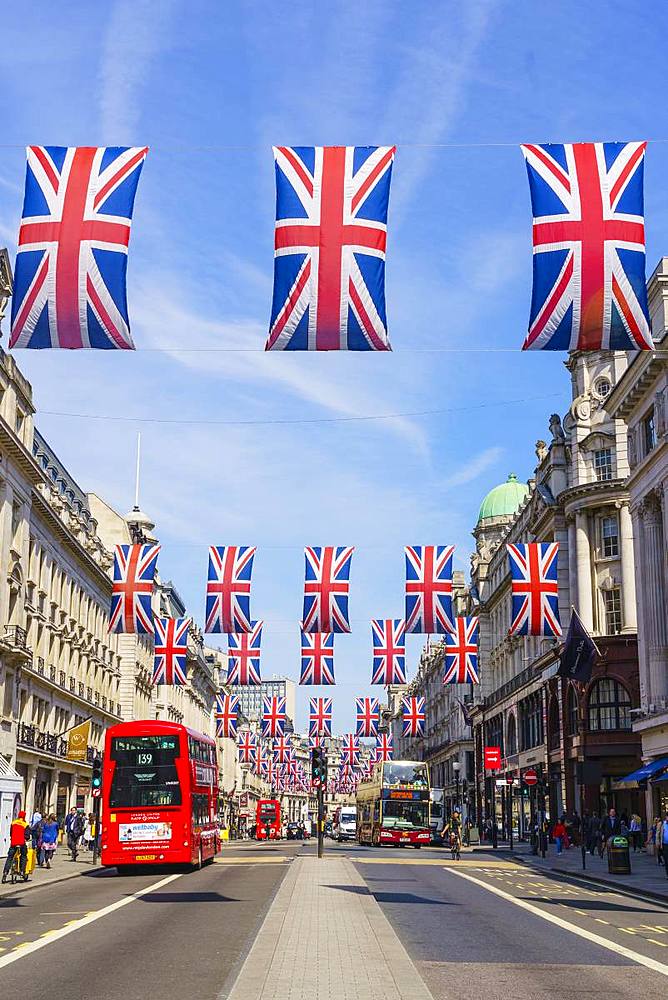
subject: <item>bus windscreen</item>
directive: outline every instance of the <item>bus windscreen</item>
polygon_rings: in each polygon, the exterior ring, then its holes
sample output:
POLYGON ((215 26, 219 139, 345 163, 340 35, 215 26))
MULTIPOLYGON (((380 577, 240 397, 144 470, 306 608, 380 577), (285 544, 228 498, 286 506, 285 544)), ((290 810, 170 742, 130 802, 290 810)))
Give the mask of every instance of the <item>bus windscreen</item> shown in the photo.
POLYGON ((428 777, 426 764, 419 762, 388 762, 383 765, 383 787, 389 787, 428 788, 428 777))

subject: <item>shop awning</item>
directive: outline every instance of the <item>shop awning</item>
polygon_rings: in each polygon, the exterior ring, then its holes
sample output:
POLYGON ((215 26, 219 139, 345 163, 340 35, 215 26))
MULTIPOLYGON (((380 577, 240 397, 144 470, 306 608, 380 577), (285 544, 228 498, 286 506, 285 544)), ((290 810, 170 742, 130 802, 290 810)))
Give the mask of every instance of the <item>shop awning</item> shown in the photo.
POLYGON ((663 770, 668 768, 668 757, 664 757, 647 763, 621 780, 622 783, 646 781, 659 773, 663 770))
POLYGON ((662 775, 655 779, 653 783, 664 782, 668 782, 668 770, 666 773, 662 775))

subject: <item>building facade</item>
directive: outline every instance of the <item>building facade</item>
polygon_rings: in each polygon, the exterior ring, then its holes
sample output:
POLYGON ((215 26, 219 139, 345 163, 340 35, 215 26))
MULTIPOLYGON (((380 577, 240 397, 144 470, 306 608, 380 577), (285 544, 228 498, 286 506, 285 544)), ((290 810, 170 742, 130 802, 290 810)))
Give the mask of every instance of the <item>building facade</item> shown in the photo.
POLYGON ((239 699, 240 710, 245 717, 253 722, 261 719, 263 698, 276 697, 286 697, 286 715, 289 722, 289 728, 294 725, 296 698, 296 687, 294 681, 284 677, 275 677, 262 681, 260 685, 236 686, 231 690, 239 699))
POLYGON ((640 741, 632 728, 632 712, 639 704, 635 579, 627 478, 626 431, 621 421, 610 418, 604 402, 627 369, 628 359, 624 353, 572 354, 566 364, 571 376, 572 403, 563 421, 555 413, 549 420, 550 440, 536 442, 536 475, 523 487, 513 477, 484 500, 474 533, 477 549, 472 561, 472 591, 479 596, 481 685, 476 690, 473 713, 478 816, 501 819, 507 831, 512 813, 514 831, 526 835, 535 811, 551 817, 587 810, 598 814, 612 805, 626 811, 638 808, 638 793, 619 784, 639 763, 640 741), (583 689, 556 676, 561 639, 507 635, 511 619, 511 588, 506 542, 555 541, 559 543, 558 584, 560 617, 565 632, 573 605, 601 651, 590 682, 583 689), (484 772, 484 746, 499 746, 502 754, 502 776, 484 772), (584 784, 580 766, 584 760, 598 768, 598 784, 584 784), (537 770, 539 781, 533 790, 523 783, 522 774, 529 768, 537 770), (509 786, 503 780, 512 771, 516 782, 509 786))
POLYGON ((649 305, 656 351, 637 354, 606 400, 606 410, 627 429, 628 451, 628 477, 626 481, 633 537, 638 616, 638 647, 641 702, 632 728, 641 737, 643 765, 651 772, 645 782, 645 813, 648 820, 668 812, 668 335, 668 258, 663 258, 650 280, 648 287, 649 305))

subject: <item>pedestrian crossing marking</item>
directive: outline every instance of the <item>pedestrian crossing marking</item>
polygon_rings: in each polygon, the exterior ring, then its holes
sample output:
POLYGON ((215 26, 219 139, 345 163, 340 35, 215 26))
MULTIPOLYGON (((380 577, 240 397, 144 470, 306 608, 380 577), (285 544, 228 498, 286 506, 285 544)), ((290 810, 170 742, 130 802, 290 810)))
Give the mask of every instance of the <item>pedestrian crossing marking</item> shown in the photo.
POLYGON ((652 943, 659 946, 664 948, 668 948, 668 944, 665 943, 652 938, 648 938, 647 940, 652 943))
POLYGON ((463 868, 489 874, 488 865, 496 865, 498 869, 502 869, 514 873, 522 867, 511 862, 498 861, 494 862, 486 862, 485 867, 481 867, 480 862, 463 858, 458 861, 444 858, 434 859, 418 859, 398 858, 390 856, 386 857, 371 857, 352 855, 347 858, 352 862, 356 864, 410 865, 416 866, 435 865, 444 868, 463 868))

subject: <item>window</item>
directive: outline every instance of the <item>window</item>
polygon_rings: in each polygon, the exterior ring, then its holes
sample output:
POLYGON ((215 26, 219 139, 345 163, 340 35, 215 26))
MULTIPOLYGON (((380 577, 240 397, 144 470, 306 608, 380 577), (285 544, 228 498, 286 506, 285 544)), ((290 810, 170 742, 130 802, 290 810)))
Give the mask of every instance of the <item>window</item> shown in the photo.
POLYGON ((542 701, 540 693, 537 692, 520 702, 520 718, 521 750, 530 749, 540 745, 543 741, 542 701))
POLYGON ((517 733, 515 716, 514 714, 510 714, 507 727, 507 751, 509 755, 517 754, 517 733))
POLYGON ((642 437, 643 441, 644 455, 649 454, 656 446, 656 429, 653 409, 642 421, 642 437))
POLYGON ((605 627, 607 635, 615 635, 620 633, 622 628, 621 592, 619 587, 614 587, 609 590, 603 591, 603 595, 605 615, 605 627))
POLYGON ((612 450, 609 448, 605 448, 594 451, 594 468, 596 480, 600 482, 609 481, 613 479, 613 473, 612 450))
POLYGON ((619 536, 618 519, 616 515, 603 516, 600 523, 601 537, 601 552, 604 557, 614 557, 619 555, 619 536))
POLYGON ((550 699, 548 709, 548 749, 554 750, 559 748, 560 744, 560 735, 559 706, 556 697, 553 695, 550 699))
POLYGON ((192 821, 194 826, 200 826, 208 823, 210 818, 209 813, 208 795, 204 794, 192 794, 192 821))
POLYGON ((577 693, 573 685, 569 685, 567 701, 567 726, 569 735, 575 735, 578 731, 578 698, 577 693))
POLYGON ((611 390, 611 385, 610 380, 606 377, 599 377, 594 384, 594 391, 599 399, 606 399, 611 390))
POLYGON ((25 414, 17 407, 15 418, 15 429, 17 436, 22 437, 23 430, 25 421, 25 414))
POLYGON ((603 678, 595 683, 589 696, 589 727, 591 731, 631 729, 631 701, 629 693, 621 683, 611 678, 603 678))

